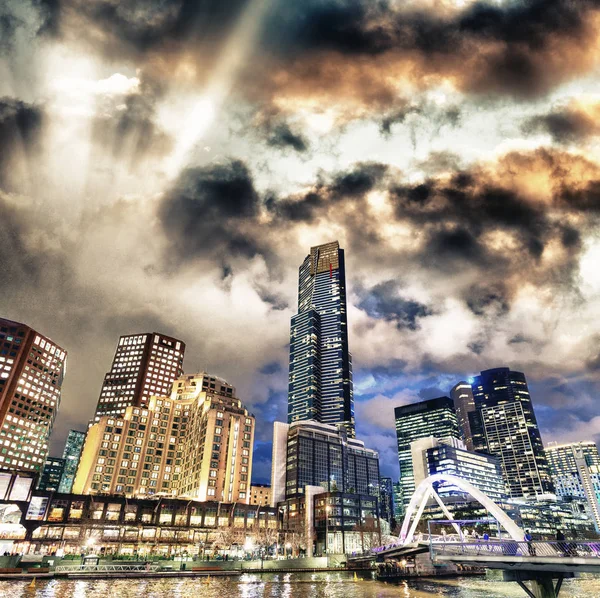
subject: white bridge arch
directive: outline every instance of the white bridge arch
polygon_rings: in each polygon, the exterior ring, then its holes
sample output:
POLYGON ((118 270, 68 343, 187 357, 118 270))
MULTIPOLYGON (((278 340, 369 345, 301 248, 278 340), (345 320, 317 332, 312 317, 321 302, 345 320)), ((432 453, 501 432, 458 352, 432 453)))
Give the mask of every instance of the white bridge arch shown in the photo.
POLYGON ((415 490, 407 509, 400 533, 400 540, 404 545, 412 542, 415 530, 420 520, 426 505, 431 496, 435 499, 446 516, 448 520, 454 519, 433 487, 435 482, 449 482, 470 495, 486 508, 489 512, 515 541, 523 541, 524 533, 496 503, 474 486, 463 479, 448 474, 433 474, 422 481, 415 490), (414 520, 411 524, 414 514, 414 520))

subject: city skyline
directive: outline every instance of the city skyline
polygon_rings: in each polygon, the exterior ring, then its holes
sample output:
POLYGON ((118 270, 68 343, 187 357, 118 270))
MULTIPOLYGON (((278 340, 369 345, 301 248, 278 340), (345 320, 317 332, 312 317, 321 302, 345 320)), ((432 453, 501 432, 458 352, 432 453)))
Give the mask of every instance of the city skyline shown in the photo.
POLYGON ((289 323, 296 311, 297 269, 309 248, 337 239, 346 252, 349 343, 352 350, 357 436, 379 451, 384 468, 395 461, 394 406, 447 394, 455 383, 490 367, 506 366, 527 374, 544 440, 600 439, 600 367, 597 316, 600 310, 599 182, 596 67, 597 5, 589 2, 410 0, 406 2, 260 1, 191 2, 187 0, 135 3, 104 0, 45 2, 6 0, 0 10, 0 255, 2 316, 37 329, 69 351, 70 358, 52 452, 59 456, 67 430, 88 424, 120 335, 156 331, 187 342, 185 371, 207 370, 232 381, 258 421, 255 471, 267 475, 273 420, 285 421, 289 323))
MULTIPOLYGON (((390 461, 386 462, 380 458, 381 477, 391 477, 395 480, 399 479, 399 475, 397 445, 395 448, 396 452, 395 457, 390 461)), ((263 463, 264 467, 260 469, 258 474, 253 475, 252 481, 259 484, 271 482, 271 467, 272 465, 270 457, 263 463)), ((67 440, 56 436, 53 432, 49 439, 50 452, 47 454, 59 460, 58 454, 62 454, 62 448, 67 440)), ((452 394, 455 388, 465 384, 469 385, 472 382, 478 380, 476 375, 467 379, 471 382, 466 383, 463 381, 455 382, 448 392, 448 395, 452 394)), ((428 399, 423 399, 421 395, 416 395, 414 402, 405 403, 395 406, 397 407, 430 401, 436 398, 428 399)), ((141 340, 143 337, 143 333, 131 334, 120 335, 121 340, 128 337, 141 340)), ((156 335, 159 337, 167 337, 170 341, 179 342, 178 340, 156 332, 149 336, 152 340, 152 335, 156 335)), ((549 443, 556 443, 555 438, 549 438, 544 444, 545 447, 549 443)), ((92 423, 93 418, 81 423, 80 427, 84 428, 84 423, 92 423)), ((271 443, 265 443, 269 450, 271 450, 271 443)), ((394 440, 397 444, 396 434, 394 432, 394 440)), ((155 395, 158 396, 168 396, 172 393, 168 393, 165 395, 155 395)), ((257 421, 257 430, 261 422, 257 421)), ((376 446, 372 446, 376 450, 381 450, 376 446)), ((595 440, 592 440, 596 445, 599 443, 595 440)), ((392 417, 395 408, 392 408, 392 417)), ((183 341, 183 346, 185 349, 185 342, 183 341)), ((184 375, 189 376, 185 371, 184 375)), ((116 360, 118 353, 114 357, 116 360)), ((58 414, 57 419, 61 416, 58 414)), ((71 433, 72 429, 67 432, 71 433)), ((113 368, 114 366, 114 358, 113 360, 113 368)), ((430 388, 427 392, 431 392, 430 388)), ((462 427, 459 424, 459 429, 462 427)))

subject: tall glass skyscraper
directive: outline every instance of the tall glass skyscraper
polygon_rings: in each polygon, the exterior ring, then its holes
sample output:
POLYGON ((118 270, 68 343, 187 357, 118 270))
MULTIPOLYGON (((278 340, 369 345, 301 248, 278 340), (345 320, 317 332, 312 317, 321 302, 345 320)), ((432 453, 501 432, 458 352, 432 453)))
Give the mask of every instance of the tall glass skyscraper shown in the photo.
POLYGON ((75 430, 70 430, 68 434, 63 454, 64 468, 59 486, 59 492, 64 493, 70 493, 75 479, 81 455, 85 441, 86 433, 75 430))
POLYGON ((473 451, 473 440, 468 413, 475 411, 475 405, 471 386, 468 382, 461 381, 452 388, 450 395, 454 403, 459 427, 463 437, 466 446, 469 451, 473 451))
POLYGON ((534 497, 554 492, 549 469, 525 376, 522 372, 512 371, 508 368, 497 368, 484 371, 473 380, 472 387, 476 411, 469 413, 469 417, 475 450, 487 452, 500 458, 504 478, 510 497, 534 497))
POLYGON ((349 438, 355 437, 355 427, 351 356, 349 352, 348 341, 344 252, 336 241, 312 248, 299 269, 298 312, 291 320, 288 407, 288 423, 312 419, 322 423, 334 425, 343 424, 349 438))
POLYGON ((411 499, 415 489, 415 481, 411 445, 413 441, 428 437, 441 438, 461 438, 453 403, 449 397, 440 397, 434 399, 395 408, 395 420, 398 444, 398 450, 400 470, 400 481, 403 505, 407 506, 411 499))

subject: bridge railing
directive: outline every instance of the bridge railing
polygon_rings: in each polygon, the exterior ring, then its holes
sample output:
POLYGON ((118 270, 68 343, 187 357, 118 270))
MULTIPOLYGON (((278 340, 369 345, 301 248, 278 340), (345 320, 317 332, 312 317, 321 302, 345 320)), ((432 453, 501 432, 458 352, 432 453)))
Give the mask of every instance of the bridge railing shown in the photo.
POLYGON ((159 565, 151 563, 136 563, 132 564, 122 563, 114 563, 116 564, 82 565, 73 564, 69 565, 60 565, 55 567, 55 572, 59 573, 104 572, 125 572, 148 571, 156 571, 159 569, 159 565))
POLYGON ((431 542, 431 555, 433 559, 439 556, 484 556, 530 557, 585 558, 600 558, 600 542, 589 541, 585 542, 568 541, 558 542, 554 541, 548 542, 544 541, 520 542, 509 540, 494 541, 481 539, 467 542, 431 542))

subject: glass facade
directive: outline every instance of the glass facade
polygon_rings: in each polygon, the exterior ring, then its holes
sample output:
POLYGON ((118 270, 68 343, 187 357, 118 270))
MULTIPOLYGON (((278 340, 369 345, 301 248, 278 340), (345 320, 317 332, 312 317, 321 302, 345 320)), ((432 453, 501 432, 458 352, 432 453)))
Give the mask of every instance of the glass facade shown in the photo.
POLYGON ((65 464, 65 460, 61 458, 57 458, 49 457, 46 461, 39 480, 38 487, 39 490, 50 491, 58 491, 60 482, 63 474, 65 464))
MULTIPOLYGON (((496 502, 507 499, 507 495, 498 459, 492 456, 473 452, 439 442, 437 446, 426 450, 425 457, 429 475, 442 473, 455 476, 470 483, 490 498, 496 502)), ((462 490, 447 482, 433 484, 440 497, 445 498, 451 496, 468 496, 462 490)))
POLYGON ((53 342, 26 325, 0 318, 0 468, 24 471, 41 472, 48 454, 48 439, 51 433, 61 398, 61 389, 66 369, 66 352, 53 342))
POLYGON ((522 372, 511 371, 507 368, 498 368, 484 371, 474 379, 472 386, 476 412, 469 414, 472 430, 475 450, 486 452, 499 457, 506 486, 511 497, 533 497, 550 493, 554 491, 549 469, 525 376, 522 372))
POLYGON ((63 454, 64 468, 60 482, 58 491, 62 493, 68 493, 72 491, 72 487, 74 482, 85 440, 85 433, 71 429, 68 434, 63 454))
POLYGON ((93 422, 98 422, 103 415, 122 416, 128 406, 146 406, 151 396, 169 396, 173 382, 182 375, 185 343, 176 339, 157 333, 148 333, 144 334, 130 335, 120 337, 111 368, 105 377, 93 422))
POLYGON ((377 452, 366 448, 361 441, 348 438, 343 427, 338 428, 324 424, 308 422, 301 422, 291 425, 288 434, 286 464, 286 481, 285 498, 295 497, 304 493, 306 485, 321 486, 332 492, 356 493, 375 496, 379 495, 379 458, 377 452))
POLYGON ((400 469, 400 482, 402 489, 402 502, 405 507, 410 501, 415 489, 411 444, 413 441, 431 436, 435 438, 461 438, 453 403, 449 397, 440 397, 434 399, 395 408, 395 421, 398 444, 398 450, 400 469))
POLYGON ((555 443, 549 443, 545 450, 557 495, 568 500, 582 499, 586 505, 586 509, 594 519, 597 530, 600 530, 600 456, 596 444, 590 440, 575 443, 559 445, 555 443))
POLYGON ((475 411, 475 404, 471 386, 468 382, 461 381, 452 388, 450 395, 454 403, 459 428, 464 442, 468 450, 474 450, 473 439, 469 419, 469 413, 475 411))
POLYGON ((349 437, 354 437, 355 430, 351 358, 348 343, 345 271, 344 253, 337 241, 312 248, 299 270, 298 312, 291 320, 288 404, 288 424, 298 421, 313 420, 328 424, 344 424, 349 437))
POLYGON ((379 516, 391 525, 393 520, 395 519, 394 510, 393 484, 391 478, 387 477, 381 477, 380 482, 379 511, 379 516))

